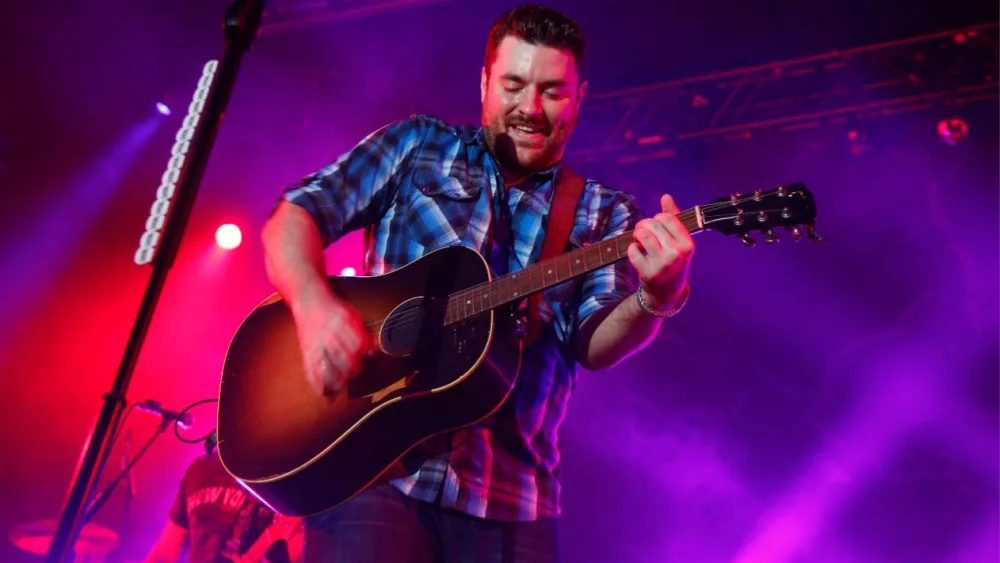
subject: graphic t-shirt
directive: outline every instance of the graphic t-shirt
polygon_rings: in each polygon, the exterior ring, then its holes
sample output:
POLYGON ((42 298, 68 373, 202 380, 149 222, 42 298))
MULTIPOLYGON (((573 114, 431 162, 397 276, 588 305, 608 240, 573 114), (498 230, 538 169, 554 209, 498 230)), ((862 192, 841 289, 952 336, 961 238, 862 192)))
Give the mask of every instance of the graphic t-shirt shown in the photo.
MULTIPOLYGON (((237 559, 249 549, 274 520, 274 513, 250 495, 225 471, 216 455, 199 457, 190 465, 181 482, 179 493, 170 511, 169 517, 173 522, 189 531, 189 563, 227 563, 237 559)), ((289 563, 287 545, 284 540, 275 541, 266 552, 263 563, 289 563)))

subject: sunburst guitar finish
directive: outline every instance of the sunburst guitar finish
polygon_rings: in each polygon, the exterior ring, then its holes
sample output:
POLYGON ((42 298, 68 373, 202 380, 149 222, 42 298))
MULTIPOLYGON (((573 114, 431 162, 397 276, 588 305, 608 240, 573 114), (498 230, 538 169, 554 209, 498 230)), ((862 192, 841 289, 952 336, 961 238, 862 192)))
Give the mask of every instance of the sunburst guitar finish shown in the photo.
POLYGON ((358 309, 379 350, 365 361, 362 372, 340 393, 323 397, 312 390, 306 380, 294 321, 287 304, 275 294, 256 307, 240 326, 229 348, 221 382, 218 419, 219 453, 226 469, 271 508, 285 515, 303 516, 319 512, 348 500, 380 476, 407 451, 429 437, 485 419, 501 405, 516 381, 521 355, 512 317, 490 309, 451 323, 447 318, 449 295, 490 282, 490 270, 481 256, 469 248, 454 246, 435 251, 416 262, 386 275, 370 277, 329 277, 335 292, 358 309))

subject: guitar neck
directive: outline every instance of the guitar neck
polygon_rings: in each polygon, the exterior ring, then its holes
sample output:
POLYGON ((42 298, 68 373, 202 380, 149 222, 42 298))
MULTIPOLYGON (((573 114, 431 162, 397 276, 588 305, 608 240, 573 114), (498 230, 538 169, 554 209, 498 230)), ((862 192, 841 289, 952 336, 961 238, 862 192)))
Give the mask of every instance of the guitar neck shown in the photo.
POLYGON ((243 554, 239 556, 238 563, 260 563, 273 544, 279 540, 287 539, 284 534, 275 534, 276 523, 272 522, 270 526, 264 530, 261 534, 247 550, 243 554))
MULTIPOLYGON (((627 249, 634 239, 631 229, 613 238, 545 260, 516 272, 507 274, 491 281, 450 295, 445 320, 446 324, 460 321, 483 312, 516 302, 530 295, 627 258, 627 249)), ((694 233, 703 229, 699 206, 680 212, 677 216, 690 233, 694 233)))
POLYGON ((239 563, 259 563, 270 547, 273 543, 273 540, 265 533, 264 535, 260 536, 248 550, 239 557, 239 563))

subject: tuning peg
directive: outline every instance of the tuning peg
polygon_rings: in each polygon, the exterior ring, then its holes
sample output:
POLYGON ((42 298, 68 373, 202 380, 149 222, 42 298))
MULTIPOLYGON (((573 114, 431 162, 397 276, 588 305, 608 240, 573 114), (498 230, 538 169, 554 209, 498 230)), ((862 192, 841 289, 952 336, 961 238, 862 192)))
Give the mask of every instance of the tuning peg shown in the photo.
POLYGON ((755 245, 756 241, 751 237, 749 233, 744 233, 741 237, 743 244, 747 247, 752 247, 755 245))
POLYGON ((773 233, 772 229, 767 229, 764 231, 765 239, 764 237, 765 242, 769 244, 773 244, 779 242, 779 237, 773 233))
POLYGON ((810 223, 807 227, 807 237, 815 242, 823 242, 825 239, 815 231, 815 225, 810 223))
POLYGON ((794 227, 788 227, 788 229, 791 233, 794 241, 797 242, 801 240, 801 230, 796 226, 794 227))

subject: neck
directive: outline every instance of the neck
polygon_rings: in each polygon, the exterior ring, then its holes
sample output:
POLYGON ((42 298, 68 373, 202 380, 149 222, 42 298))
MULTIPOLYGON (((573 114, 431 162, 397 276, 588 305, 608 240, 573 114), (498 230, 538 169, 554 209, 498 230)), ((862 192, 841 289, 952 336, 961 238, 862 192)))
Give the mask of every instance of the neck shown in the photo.
POLYGON ((484 135, 486 149, 491 156, 503 179, 506 187, 514 186, 521 183, 527 179, 533 174, 550 169, 562 162, 563 158, 562 152, 551 162, 536 170, 530 170, 516 164, 516 149, 511 148, 512 153, 511 158, 515 160, 515 164, 511 166, 504 164, 505 158, 501 158, 500 152, 495 145, 495 139, 491 139, 491 134, 484 135))
POLYGON ((529 173, 516 173, 508 171, 505 167, 500 166, 500 171, 504 181, 505 186, 509 188, 517 185, 523 182, 528 177, 529 173))
POLYGON ((504 180, 505 186, 510 187, 515 186, 522 183, 528 179, 533 175, 545 171, 550 170, 561 162, 561 158, 537 170, 528 170, 521 168, 515 171, 507 168, 498 162, 498 167, 504 180))
POLYGON ((514 186, 523 182, 533 173, 520 167, 510 167, 503 164, 494 152, 493 156, 505 184, 508 187, 514 186))

